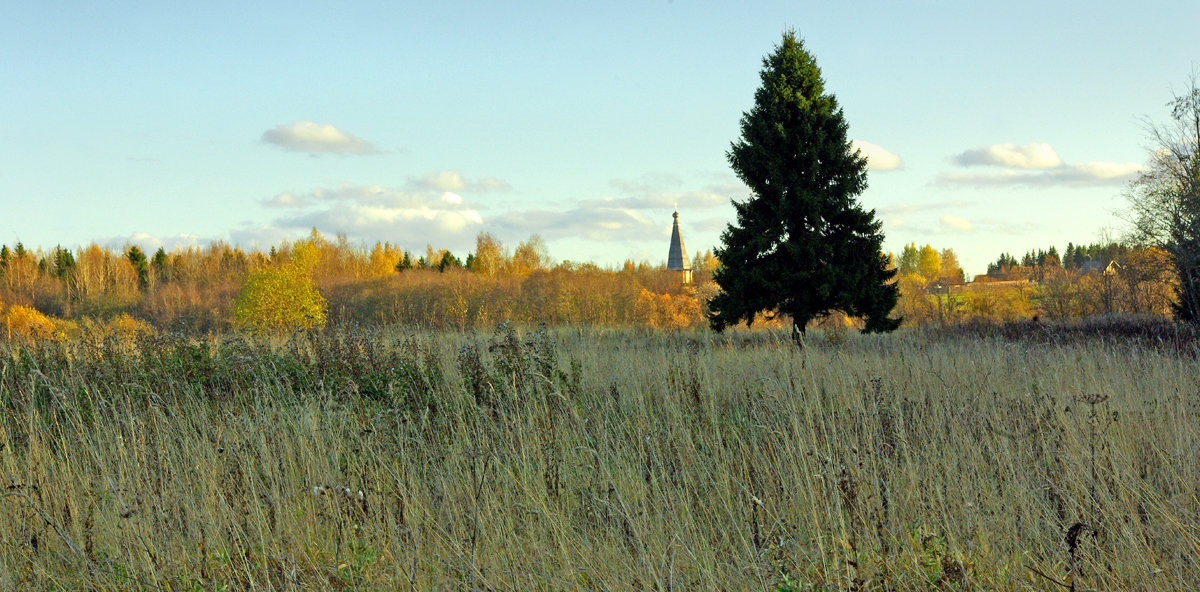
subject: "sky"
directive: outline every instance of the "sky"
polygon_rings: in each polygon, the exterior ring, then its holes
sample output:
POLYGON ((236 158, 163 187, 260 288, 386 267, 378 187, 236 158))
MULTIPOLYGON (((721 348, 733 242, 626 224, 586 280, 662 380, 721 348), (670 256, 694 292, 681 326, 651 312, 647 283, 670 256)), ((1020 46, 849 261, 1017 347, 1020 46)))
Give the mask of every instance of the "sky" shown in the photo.
POLYGON ((751 197, 725 159, 743 113, 751 107, 762 61, 789 28, 798 31, 844 110, 852 138, 870 159, 869 187, 858 199, 883 221, 886 250, 897 252, 908 243, 955 249, 968 275, 980 273, 1001 253, 1093 242, 1123 233, 1124 188, 1150 153, 1145 122, 1166 120, 1168 101, 1200 66, 1200 4, 1191 0, 1128 2, 772 2, 752 4, 678 0, 600 3, 206 2, 202 3, 16 2, 7 4, 0 29, 0 241, 35 247, 136 244, 150 250, 224 241, 261 250, 316 230, 366 246, 382 240, 419 252, 428 244, 466 256, 479 232, 490 232, 511 247, 535 233, 547 241, 552 258, 617 266, 626 259, 665 263, 674 207, 690 253, 713 248, 734 216, 731 201, 751 197))

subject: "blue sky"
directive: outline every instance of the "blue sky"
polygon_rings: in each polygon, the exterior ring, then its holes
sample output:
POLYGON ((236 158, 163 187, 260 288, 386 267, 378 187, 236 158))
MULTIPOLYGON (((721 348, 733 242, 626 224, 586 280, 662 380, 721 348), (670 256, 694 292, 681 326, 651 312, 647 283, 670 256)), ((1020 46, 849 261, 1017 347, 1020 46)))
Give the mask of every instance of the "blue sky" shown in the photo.
POLYGON ((1200 3, 934 2, 777 2, 747 6, 679 1, 621 3, 342 3, 12 3, 0 25, 0 242, 37 246, 134 243, 150 248, 224 240, 248 247, 304 236, 312 227, 365 244, 383 239, 417 251, 429 243, 465 254, 484 230, 513 245, 536 232, 546 239, 555 258, 615 265, 627 258, 665 262, 673 205, 678 203, 686 246, 693 252, 713 247, 733 213, 728 201, 749 195, 724 160, 742 112, 750 108, 762 60, 788 27, 798 30, 844 109, 852 134, 871 154, 870 188, 859 199, 882 218, 889 251, 912 242, 956 249, 969 274, 980 273, 999 252, 1096 241, 1103 230, 1120 235, 1123 185, 1148 155, 1143 119, 1163 120, 1167 102, 1200 63, 1200 3))

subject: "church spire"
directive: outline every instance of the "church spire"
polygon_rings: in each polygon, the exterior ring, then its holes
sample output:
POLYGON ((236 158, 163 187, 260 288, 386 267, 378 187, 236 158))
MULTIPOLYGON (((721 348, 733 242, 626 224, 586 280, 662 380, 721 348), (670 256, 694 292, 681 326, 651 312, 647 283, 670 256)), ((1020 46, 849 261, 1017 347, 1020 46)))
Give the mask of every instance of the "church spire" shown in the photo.
POLYGON ((667 269, 681 272, 683 283, 691 283, 692 270, 688 261, 686 248, 684 246, 679 226, 679 214, 677 208, 673 215, 674 220, 667 264, 667 269))

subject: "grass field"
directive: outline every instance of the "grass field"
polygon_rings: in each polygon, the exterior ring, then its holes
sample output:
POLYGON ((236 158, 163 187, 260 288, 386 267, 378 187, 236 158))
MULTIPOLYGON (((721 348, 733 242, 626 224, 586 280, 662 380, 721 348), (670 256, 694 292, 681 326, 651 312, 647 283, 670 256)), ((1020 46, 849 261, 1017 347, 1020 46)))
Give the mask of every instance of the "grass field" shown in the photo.
POLYGON ((0 347, 0 590, 931 590, 1190 590, 1200 578, 1200 366, 1194 351, 1075 336, 1064 342, 902 332, 889 336, 813 335, 803 352, 773 333, 668 333, 589 330, 521 331, 501 327, 493 334, 422 334, 333 331, 266 345, 238 338, 195 341, 177 336, 91 337, 68 344, 0 347))

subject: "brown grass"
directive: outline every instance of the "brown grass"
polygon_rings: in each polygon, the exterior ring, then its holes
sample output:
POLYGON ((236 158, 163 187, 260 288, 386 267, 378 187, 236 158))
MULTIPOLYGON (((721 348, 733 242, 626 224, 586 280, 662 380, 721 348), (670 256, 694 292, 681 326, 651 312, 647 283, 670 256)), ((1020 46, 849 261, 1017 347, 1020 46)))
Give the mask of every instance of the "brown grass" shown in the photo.
POLYGON ((815 340, 801 353, 781 335, 569 330, 519 333, 502 327, 495 335, 327 333, 272 345, 233 339, 198 341, 166 336, 4 348, 0 363, 0 589, 187 590, 592 590, 1027 589, 1186 590, 1200 580, 1200 462, 1200 376, 1194 356, 1110 340, 1033 341, 985 337, 934 339, 919 333, 815 340))

